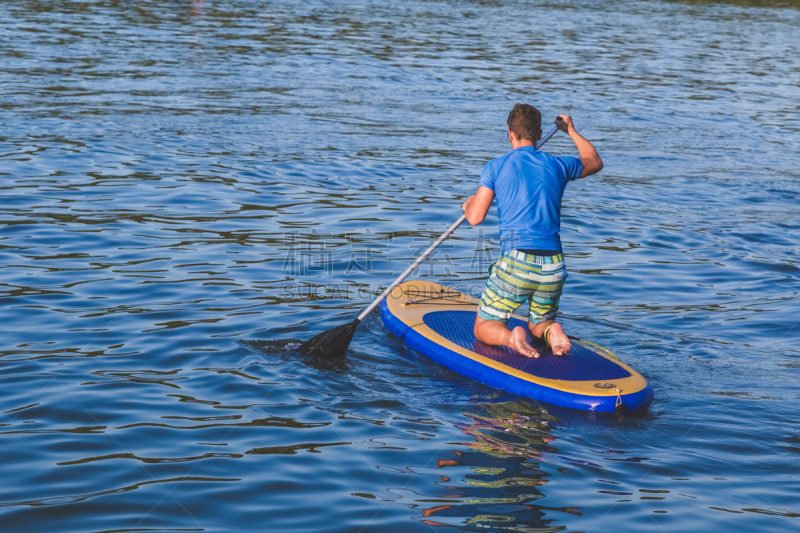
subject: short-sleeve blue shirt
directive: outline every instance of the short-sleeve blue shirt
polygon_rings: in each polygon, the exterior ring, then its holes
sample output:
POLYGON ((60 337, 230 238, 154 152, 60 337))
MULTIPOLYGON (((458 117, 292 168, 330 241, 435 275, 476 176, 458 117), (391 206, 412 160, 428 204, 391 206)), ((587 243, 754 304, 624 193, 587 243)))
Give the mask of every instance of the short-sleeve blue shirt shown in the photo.
POLYGON ((531 249, 561 251, 560 230, 560 216, 562 196, 568 182, 579 177, 583 169, 580 159, 573 157, 559 157, 538 151, 532 145, 517 149, 486 164, 481 175, 479 185, 495 191, 503 252, 513 249, 531 249))

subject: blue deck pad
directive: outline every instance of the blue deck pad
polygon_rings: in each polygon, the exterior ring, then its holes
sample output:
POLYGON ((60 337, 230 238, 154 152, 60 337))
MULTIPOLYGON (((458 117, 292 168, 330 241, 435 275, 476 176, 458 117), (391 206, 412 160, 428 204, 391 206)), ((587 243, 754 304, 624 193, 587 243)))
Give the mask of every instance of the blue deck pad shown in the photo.
MULTIPOLYGON (((549 348, 539 349, 541 356, 537 359, 529 359, 506 347, 487 345, 477 340, 473 332, 476 313, 471 311, 455 311, 449 310, 426 313, 423 318, 425 324, 437 333, 452 342, 466 349, 537 377, 547 379, 577 381, 588 381, 611 380, 629 377, 631 374, 624 368, 612 361, 574 342, 569 353, 561 357, 553 355, 549 348)), ((508 328, 519 326, 527 327, 527 322, 512 318, 508 328)))

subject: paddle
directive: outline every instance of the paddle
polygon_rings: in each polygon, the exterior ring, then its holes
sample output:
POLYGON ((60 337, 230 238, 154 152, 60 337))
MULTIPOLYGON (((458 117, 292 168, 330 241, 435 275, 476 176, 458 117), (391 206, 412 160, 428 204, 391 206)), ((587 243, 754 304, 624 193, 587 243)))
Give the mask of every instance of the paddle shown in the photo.
MULTIPOLYGON (((351 341, 360 322, 388 296, 409 275, 467 219, 463 215, 449 228, 410 266, 376 299, 351 322, 334 328, 319 334, 300 345, 296 350, 305 355, 340 357, 344 355, 351 341)), ((555 125, 537 144, 537 148, 541 148, 559 129, 555 125)))

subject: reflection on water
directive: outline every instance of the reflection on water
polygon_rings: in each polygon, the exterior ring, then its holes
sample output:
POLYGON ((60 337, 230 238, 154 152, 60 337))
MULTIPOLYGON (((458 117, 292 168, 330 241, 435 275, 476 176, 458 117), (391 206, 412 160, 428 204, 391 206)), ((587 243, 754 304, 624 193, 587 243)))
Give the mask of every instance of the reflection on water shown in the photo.
MULTIPOLYGON (((418 531, 448 527, 479 531, 649 531, 790 530, 798 520, 796 462, 800 441, 796 420, 800 336, 798 116, 800 10, 795 2, 646 1, 539 3, 508 1, 309 2, 214 0, 55 2, 11 0, 0 3, 2 101, 0 107, 0 454, 5 482, 0 487, 3 531, 231 531, 418 531), (516 101, 532 101, 549 117, 567 111, 604 156, 603 173, 570 185, 565 195, 562 233, 570 277, 562 303, 564 320, 575 334, 607 347, 648 377, 657 395, 649 415, 622 421, 541 405, 486 388, 431 363, 389 334, 376 313, 364 320, 345 360, 304 359, 291 350, 297 342, 350 319, 457 217, 485 162, 507 151, 504 116, 516 101)), ((463 228, 414 276, 477 291, 498 248, 494 213, 485 228, 463 228)), ((556 135, 546 148, 555 154, 575 153, 568 139, 556 135)))
MULTIPOLYGON (((546 483, 549 474, 540 470, 538 461, 543 451, 555 452, 548 444, 556 439, 549 430, 554 418, 541 408, 537 408, 526 402, 505 401, 496 403, 488 402, 481 404, 479 413, 465 412, 471 423, 459 425, 461 430, 472 439, 464 444, 466 451, 452 451, 453 459, 438 459, 437 468, 453 468, 454 474, 442 476, 441 484, 452 493, 447 498, 458 498, 457 504, 448 504, 422 509, 423 522, 430 525, 465 525, 474 528, 503 528, 514 531, 562 531, 566 526, 552 525, 553 519, 545 519, 545 511, 534 502, 545 496, 538 488, 546 483)), ((579 509, 544 509, 580 515, 579 509)))

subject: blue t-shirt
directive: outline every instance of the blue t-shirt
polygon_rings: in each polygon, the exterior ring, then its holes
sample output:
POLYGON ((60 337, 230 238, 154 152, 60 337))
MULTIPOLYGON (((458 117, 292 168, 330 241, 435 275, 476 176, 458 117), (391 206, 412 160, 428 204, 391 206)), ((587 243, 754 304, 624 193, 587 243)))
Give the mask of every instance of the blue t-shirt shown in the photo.
POLYGON ((486 164, 480 178, 479 185, 494 191, 497 202, 502 251, 514 249, 562 250, 559 233, 562 196, 568 181, 578 178, 584 168, 579 158, 571 157, 557 157, 537 150, 531 145, 517 149, 486 164))

